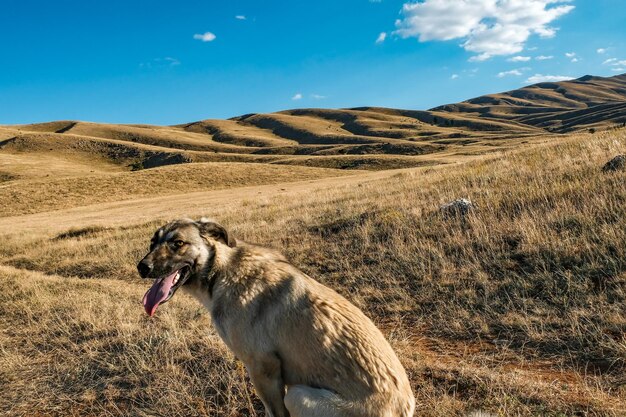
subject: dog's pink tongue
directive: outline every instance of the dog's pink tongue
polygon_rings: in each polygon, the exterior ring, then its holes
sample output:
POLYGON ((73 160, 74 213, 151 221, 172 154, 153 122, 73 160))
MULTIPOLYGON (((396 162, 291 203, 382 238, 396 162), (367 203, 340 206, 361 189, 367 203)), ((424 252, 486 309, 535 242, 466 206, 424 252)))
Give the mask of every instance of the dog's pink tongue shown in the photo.
POLYGON ((166 299, 173 284, 177 271, 175 271, 170 275, 160 279, 155 280, 155 281, 151 287, 145 294, 143 298, 143 304, 146 312, 149 316, 153 316, 159 304, 166 299))

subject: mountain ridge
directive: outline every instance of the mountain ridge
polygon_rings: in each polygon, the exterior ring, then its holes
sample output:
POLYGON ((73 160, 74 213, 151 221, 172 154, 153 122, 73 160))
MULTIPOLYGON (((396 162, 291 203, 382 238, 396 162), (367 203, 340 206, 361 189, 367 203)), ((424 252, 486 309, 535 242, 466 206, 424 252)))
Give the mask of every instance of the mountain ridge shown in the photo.
POLYGON ((477 114, 483 117, 517 121, 525 125, 538 127, 552 132, 565 133, 581 129, 606 127, 607 123, 620 124, 626 122, 626 73, 610 77, 602 77, 587 75, 570 81, 538 83, 502 93, 489 94, 457 103, 434 107, 430 111, 444 111, 454 113, 466 113, 477 114))
POLYGON ((131 169, 151 168, 170 164, 200 162, 255 162, 348 169, 386 169, 447 163, 460 155, 477 154, 512 148, 531 140, 542 140, 556 135, 578 131, 604 129, 626 125, 626 73, 610 77, 585 76, 569 81, 540 83, 505 92, 486 95, 425 110, 412 110, 375 107, 359 107, 343 109, 306 108, 285 110, 273 113, 251 113, 227 119, 207 119, 169 126, 94 123, 68 120, 24 125, 0 126, 0 152, 48 152, 95 157, 131 169))

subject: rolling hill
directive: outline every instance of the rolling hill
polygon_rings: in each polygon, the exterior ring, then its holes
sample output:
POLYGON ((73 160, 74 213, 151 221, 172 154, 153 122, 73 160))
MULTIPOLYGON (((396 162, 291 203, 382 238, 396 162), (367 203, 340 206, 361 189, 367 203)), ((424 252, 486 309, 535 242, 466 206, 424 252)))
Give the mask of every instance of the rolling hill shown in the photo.
MULTIPOLYGON (((460 157, 516 147, 524 142, 546 139, 553 135, 589 129, 603 129, 626 124, 626 74, 608 78, 585 76, 576 80, 554 83, 542 83, 503 93, 486 95, 459 103, 445 105, 426 111, 366 107, 349 109, 297 109, 268 114, 248 114, 225 120, 204 120, 173 126, 123 125, 67 121, 0 127, 0 160, 4 166, 14 155, 44 155, 69 160, 79 165, 87 159, 96 161, 98 169, 107 170, 154 168, 163 165, 197 162, 247 162, 311 166, 327 168, 378 170, 454 162, 460 157)), ((12 178, 7 169, 0 169, 2 178, 12 178)))
MULTIPOLYGON (((240 173, 257 182, 291 181, 290 167, 265 164, 194 163, 139 171, 106 174, 128 201, 111 202, 102 179, 95 175, 72 187, 74 178, 39 180, 29 193, 3 200, 5 213, 53 203, 55 211, 0 218, 0 284, 3 288, 0 319, 0 416, 263 416, 262 406, 247 378, 244 368, 219 340, 205 309, 181 293, 150 319, 139 304, 148 284, 137 276, 135 264, 146 252, 150 236, 167 218, 213 216, 239 239, 277 248, 306 273, 340 292, 365 311, 387 336, 408 371, 419 406, 415 417, 499 415, 504 416, 565 416, 624 417, 626 408, 626 215, 626 172, 602 172, 603 163, 626 148, 626 128, 603 132, 565 135, 561 139, 485 156, 461 164, 365 173, 297 182, 240 187, 241 182, 210 190, 240 173), (462 219, 439 215, 439 205, 460 196, 469 196, 479 209, 462 219), (178 195, 144 197, 141 183, 158 195, 162 185, 178 195), (204 171, 186 186, 181 179, 200 166, 204 171), (75 191, 83 200, 60 198, 68 191, 75 191), (77 208, 91 198, 95 203, 77 208)), ((305 178, 309 168, 299 167, 305 178)))
POLYGON ((138 277, 135 264, 144 256, 153 230, 171 218, 210 216, 226 226, 236 238, 277 248, 306 273, 341 293, 365 311, 389 339, 407 369, 419 405, 416 416, 626 416, 626 171, 603 172, 605 162, 626 148, 625 108, 625 75, 610 78, 586 77, 568 82, 539 84, 424 111, 375 108, 290 110, 271 114, 249 114, 226 120, 205 120, 173 126, 127 125, 66 121, 0 127, 0 284, 4 288, 0 316, 0 415, 15 416, 264 416, 244 368, 219 340, 204 309, 181 293, 150 320, 139 303, 148 283, 138 277), (477 208, 461 218, 441 215, 440 205, 461 197, 471 198, 477 208))
POLYGON ((435 107, 432 111, 476 116, 480 118, 515 122, 543 129, 550 132, 566 133, 587 128, 602 128, 626 124, 626 73, 608 78, 598 77, 587 75, 572 81, 540 83, 508 92, 483 96, 459 103, 435 107))

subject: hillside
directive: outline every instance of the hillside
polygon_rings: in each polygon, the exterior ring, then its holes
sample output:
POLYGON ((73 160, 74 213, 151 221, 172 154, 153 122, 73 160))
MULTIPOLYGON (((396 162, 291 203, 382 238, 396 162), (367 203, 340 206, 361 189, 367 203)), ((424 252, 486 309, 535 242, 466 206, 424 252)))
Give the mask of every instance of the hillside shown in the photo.
POLYGON ((542 83, 503 93, 486 95, 460 103, 441 106, 427 111, 378 108, 330 109, 297 109, 268 114, 249 114, 226 120, 205 120, 174 126, 122 125, 67 121, 0 127, 0 181, 40 175, 42 171, 25 172, 24 164, 50 157, 49 175, 84 175, 87 171, 104 172, 150 168, 172 164, 200 162, 247 162, 346 169, 363 169, 378 170, 450 163, 468 156, 515 148, 524 143, 546 140, 556 134, 592 128, 599 130, 626 124, 626 74, 609 78, 586 76, 577 80, 555 83, 542 83))
POLYGON ((46 177, 28 181, 11 181, 0 188, 0 192, 4 197, 0 203, 0 217, 42 212, 71 207, 148 197, 178 194, 183 190, 187 193, 201 191, 300 181, 313 178, 318 179, 356 174, 361 171, 353 171, 295 166, 282 166, 252 163, 231 163, 217 162, 173 165, 135 172, 119 172, 103 175, 90 173, 80 177, 64 178, 52 178, 46 177))
POLYGON ((544 83, 423 111, 377 108, 289 110, 270 114, 249 114, 226 120, 205 120, 173 126, 127 125, 66 121, 0 127, 0 284, 4 287, 0 313, 0 415, 139 416, 263 416, 262 408, 240 363, 230 355, 211 328, 207 312, 191 299, 179 294, 151 320, 139 305, 147 284, 137 278, 136 268, 156 227, 171 218, 209 216, 226 225, 236 238, 278 248, 302 270, 339 292, 363 309, 388 337, 408 371, 418 401, 417 416, 465 416, 480 410, 503 416, 626 416, 626 260, 626 173, 601 171, 606 160, 625 151, 626 75, 608 78, 588 77, 562 83, 544 83), (460 197, 471 198, 479 208, 464 218, 441 216, 440 205, 460 197))
MULTIPOLYGON (((305 272, 338 291, 362 308, 386 334, 408 371, 418 403, 416 416, 466 416, 479 410, 502 416, 623 416, 626 410, 626 316, 624 308, 626 301, 626 173, 601 171, 606 160, 626 149, 626 129, 568 135, 559 140, 486 155, 459 164, 370 173, 308 181, 188 193, 165 199, 156 196, 0 219, 0 282, 4 289, 0 313, 0 415, 82 415, 263 416, 262 408, 241 365, 217 338, 204 308, 181 293, 149 320, 139 302, 148 284, 138 278, 134 266, 145 252, 151 234, 168 217, 209 215, 219 220, 239 239, 276 247, 305 272), (441 216, 438 206, 460 196, 472 199, 479 208, 464 219, 441 216)), ((177 175, 168 169, 194 168, 190 165, 138 171, 143 174, 177 175)))
POLYGON ((609 78, 597 77, 588 75, 572 81, 556 82, 546 82, 499 94, 492 94, 468 100, 461 103, 445 105, 431 109, 435 112, 447 112, 460 115, 471 115, 487 120, 497 120, 514 122, 543 129, 552 132, 564 133, 589 128, 603 128, 626 124, 626 73, 609 78))

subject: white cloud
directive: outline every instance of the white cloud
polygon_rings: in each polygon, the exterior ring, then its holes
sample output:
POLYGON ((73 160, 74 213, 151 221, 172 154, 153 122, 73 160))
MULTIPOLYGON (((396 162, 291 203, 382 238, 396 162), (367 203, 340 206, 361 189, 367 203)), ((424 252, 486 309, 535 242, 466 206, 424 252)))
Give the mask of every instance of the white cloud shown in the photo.
POLYGON ((566 57, 571 58, 575 57, 576 55, 576 53, 574 52, 566 52, 565 55, 566 57))
POLYGON ((523 72, 528 71, 532 68, 526 67, 521 67, 523 68, 512 69, 514 70, 505 71, 498 73, 496 77, 501 78, 508 76, 521 76, 523 72))
POLYGON ((460 76, 457 74, 452 74, 450 78, 453 80, 458 78, 460 76))
POLYGON ((608 50, 608 48, 599 48, 595 51, 599 54, 605 54, 608 50))
POLYGON ((612 66, 611 71, 620 72, 624 71, 623 70, 626 65, 626 60, 619 60, 616 58, 608 58, 610 59, 606 59, 603 63, 603 65, 608 65, 612 66))
POLYGON ((544 82, 555 82, 569 80, 573 79, 573 77, 557 75, 547 75, 535 74, 527 79, 526 82, 532 84, 534 84, 544 82))
POLYGON ((522 74, 523 73, 519 70, 515 69, 514 70, 506 71, 498 73, 497 76, 498 78, 502 78, 508 76, 521 76, 522 74))
POLYGON ((385 32, 381 32, 376 40, 376 44, 380 44, 384 42, 387 36, 387 33, 385 32))
POLYGON ((247 20, 246 16, 244 15, 237 15, 236 14, 235 19, 240 20, 247 20))
POLYGON ((170 66, 175 66, 180 65, 180 61, 178 59, 171 57, 167 57, 163 58, 163 61, 167 62, 170 66))
POLYGON ((468 59, 469 62, 480 62, 485 61, 491 58, 491 55, 490 55, 486 53, 481 53, 483 54, 475 55, 473 56, 468 59))
POLYGON ((506 77, 510 75, 514 75, 514 76, 518 77, 523 74, 522 73, 526 71, 530 71, 530 67, 524 67, 520 68, 516 68, 509 71, 503 71, 498 73, 498 78, 502 78, 506 77))
POLYGON ((292 98, 292 100, 301 100, 303 97, 304 96, 300 93, 296 93, 292 98))
POLYGON ((554 58, 554 56, 550 55, 551 56, 538 55, 540 56, 536 56, 535 59, 536 60, 542 61, 543 60, 550 60, 554 58))
POLYGON ((479 72, 479 68, 474 68, 470 69, 465 69, 461 72, 468 75, 466 76, 473 77, 479 72))
POLYGON ((530 60, 531 58, 527 56, 514 56, 514 57, 507 59, 507 61, 512 62, 526 62, 530 60))
POLYGON ((145 62, 138 64, 142 68, 146 68, 150 69, 155 68, 159 68, 172 67, 180 65, 182 63, 178 59, 171 57, 165 57, 163 58, 156 58, 149 62, 145 62))
POLYGON ((571 62, 574 63, 579 62, 579 59, 575 57, 571 59, 571 62))
POLYGON ((396 34, 404 38, 415 37, 422 41, 463 39, 461 46, 468 51, 478 54, 472 61, 483 61, 497 55, 511 55, 522 51, 526 42, 531 35, 535 34, 545 38, 554 36, 557 30, 547 25, 572 10, 575 6, 562 4, 569 0, 426 0, 419 2, 410 2, 404 4, 401 12, 403 16, 396 21, 396 34))
POLYGON ((312 94, 311 97, 314 99, 319 100, 326 99, 327 97, 323 95, 316 94, 312 94))
POLYGON ((206 32, 202 34, 194 34, 193 38, 197 40, 201 40, 203 42, 210 42, 216 39, 216 35, 211 32, 206 32))

